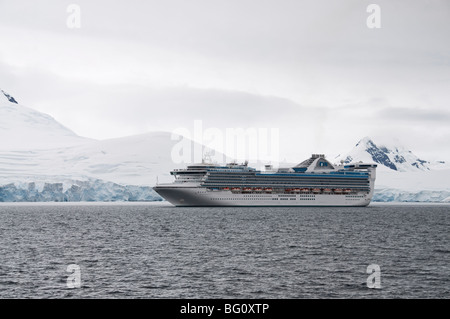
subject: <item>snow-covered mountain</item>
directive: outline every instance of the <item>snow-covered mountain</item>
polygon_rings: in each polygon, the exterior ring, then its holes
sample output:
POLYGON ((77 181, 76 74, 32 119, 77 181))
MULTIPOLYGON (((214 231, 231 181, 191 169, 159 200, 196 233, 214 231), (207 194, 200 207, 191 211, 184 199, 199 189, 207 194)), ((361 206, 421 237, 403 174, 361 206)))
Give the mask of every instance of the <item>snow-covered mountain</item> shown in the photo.
MULTIPOLYGON (((55 190, 55 200, 70 200, 78 198, 103 201, 112 200, 129 200, 135 198, 142 200, 159 200, 159 196, 150 188, 158 182, 171 182, 174 178, 169 174, 172 169, 185 167, 186 163, 180 163, 173 160, 172 151, 179 140, 173 140, 170 132, 153 132, 145 134, 121 138, 98 141, 91 141, 82 145, 55 149, 26 151, 22 150, 6 151, 0 150, 0 201, 5 198, 11 201, 18 201, 32 199, 45 200, 51 198, 48 194, 51 189, 55 190), (75 196, 72 189, 76 189, 75 196)), ((192 148, 196 147, 202 149, 202 146, 190 141, 192 148)))
POLYGON ((44 149, 77 145, 83 144, 91 140, 81 137, 62 125, 49 115, 39 112, 27 107, 20 105, 14 97, 0 89, 0 150, 23 150, 44 149))
POLYGON ((445 169, 450 167, 445 161, 432 162, 425 160, 419 158, 411 151, 400 145, 395 145, 377 144, 369 137, 365 137, 357 143, 355 147, 347 154, 343 156, 338 156, 335 160, 347 163, 358 161, 369 162, 374 162, 382 165, 394 171, 405 172, 428 171, 434 169, 445 169))
MULTIPOLYGON (((173 139, 169 132, 156 132, 121 138, 98 141, 78 136, 48 115, 20 105, 14 97, 0 89, 0 202, 29 201, 150 201, 162 199, 150 188, 158 182, 170 182, 173 178, 169 173, 172 169, 184 167, 187 163, 174 162, 173 152, 179 141, 173 139)), ((378 163, 374 201, 449 201, 450 187, 450 170, 444 162, 433 163, 420 159, 411 152, 402 147, 377 144, 370 138, 363 138, 350 153, 335 159, 347 162, 361 161, 378 163)), ((202 145, 186 140, 193 149, 205 149, 202 145)), ((216 154, 215 158, 230 160, 222 154, 216 154)))
POLYGON ((417 202, 442 202, 449 201, 450 187, 450 165, 444 161, 433 162, 421 159, 412 152, 398 143, 377 143, 369 137, 365 137, 359 141, 353 149, 347 154, 343 156, 338 156, 334 159, 336 163, 341 161, 345 163, 356 162, 369 162, 378 164, 373 201, 417 202))
MULTIPOLYGON (((103 201, 156 200, 162 199, 150 188, 158 182, 169 182, 174 179, 170 174, 171 169, 184 167, 187 163, 179 163, 172 160, 174 146, 181 141, 172 139, 172 134, 167 132, 155 132, 127 137, 98 141, 80 137, 59 123, 50 116, 20 105, 11 95, 0 90, 0 201, 103 201)), ((187 140, 193 149, 204 149, 203 146, 187 140)), ((219 158, 224 156, 218 153, 219 158)))
POLYGON ((131 137, 101 141, 80 137, 48 115, 20 105, 14 97, 0 89, 0 201, 97 201, 160 200, 160 197, 149 187, 155 184, 157 175, 161 181, 169 181, 169 171, 175 167, 170 159, 172 145, 178 141, 172 141, 170 133, 152 133, 131 137))

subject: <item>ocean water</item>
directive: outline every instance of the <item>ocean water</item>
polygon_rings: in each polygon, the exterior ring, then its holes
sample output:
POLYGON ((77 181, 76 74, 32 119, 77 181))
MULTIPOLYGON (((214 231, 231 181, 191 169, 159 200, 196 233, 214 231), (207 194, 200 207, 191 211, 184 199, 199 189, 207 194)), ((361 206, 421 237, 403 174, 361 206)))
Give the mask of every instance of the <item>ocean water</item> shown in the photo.
POLYGON ((0 204, 0 298, 251 298, 450 298, 450 205, 374 205, 364 208, 177 208, 164 204, 0 204), (380 289, 369 289, 367 267, 373 264, 380 266, 380 289), (78 266, 79 287, 70 289, 67 284, 72 273, 67 271, 67 267, 74 264, 78 266))

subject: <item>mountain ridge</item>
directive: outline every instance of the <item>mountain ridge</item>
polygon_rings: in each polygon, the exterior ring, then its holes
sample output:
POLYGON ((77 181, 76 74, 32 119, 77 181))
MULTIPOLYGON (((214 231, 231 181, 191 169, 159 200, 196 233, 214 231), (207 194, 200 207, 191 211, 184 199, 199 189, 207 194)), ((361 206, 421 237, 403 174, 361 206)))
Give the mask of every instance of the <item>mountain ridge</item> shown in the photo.
POLYGON ((377 163, 391 170, 400 172, 429 171, 435 169, 443 169, 450 168, 445 161, 439 161, 433 162, 421 159, 411 151, 400 145, 391 145, 387 146, 381 143, 375 143, 373 139, 367 136, 358 142, 350 152, 343 156, 337 155, 336 160, 341 161, 346 164, 356 161, 365 161, 377 163))

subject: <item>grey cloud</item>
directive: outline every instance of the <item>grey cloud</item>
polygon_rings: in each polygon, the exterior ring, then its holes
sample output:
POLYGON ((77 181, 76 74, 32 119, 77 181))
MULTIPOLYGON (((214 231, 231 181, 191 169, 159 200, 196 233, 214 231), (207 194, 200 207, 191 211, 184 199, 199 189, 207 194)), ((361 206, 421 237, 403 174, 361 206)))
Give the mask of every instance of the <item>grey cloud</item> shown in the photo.
POLYGON ((19 30, 25 43, 28 30, 42 40, 22 60, 23 68, 11 63, 2 57, 24 52, 12 52, 13 43, 0 45, 0 86, 24 104, 50 114, 79 134, 105 137, 139 133, 155 129, 164 130, 191 125, 195 119, 203 119, 206 125, 215 127, 276 126, 291 132, 285 142, 289 146, 290 137, 308 133, 307 140, 320 135, 326 149, 345 139, 356 140, 373 132, 390 130, 399 135, 431 137, 428 129, 414 132, 405 127, 408 122, 437 127, 447 136, 449 116, 447 112, 450 97, 448 89, 450 35, 450 2, 446 0, 426 1, 377 1, 382 10, 382 29, 376 30, 366 28, 367 7, 372 1, 301 1, 297 0, 275 1, 238 0, 226 1, 195 0, 139 1, 97 1, 77 0, 82 10, 82 29, 70 31, 66 26, 66 6, 71 3, 58 0, 27 1, 21 0, 2 0, 0 4, 0 30, 19 30), (115 84, 92 83, 76 81, 76 75, 66 74, 64 78, 52 73, 51 62, 45 55, 33 65, 29 60, 38 52, 52 52, 61 45, 60 40, 73 38, 90 41, 79 41, 82 47, 67 45, 68 51, 60 50, 61 60, 95 73, 96 61, 106 61, 102 69, 117 71, 115 84), (157 71, 168 77, 158 90, 147 81, 157 71), (167 52, 168 58, 150 54, 154 51, 167 52), (132 71, 123 80, 120 76, 129 66, 132 71), (101 44, 102 51, 91 43, 101 44))
POLYGON ((404 121, 411 122, 409 121, 422 122, 439 122, 445 125, 450 125, 450 113, 442 111, 430 109, 421 109, 406 107, 392 107, 388 108, 385 108, 377 113, 378 118, 386 120, 395 121, 404 121))

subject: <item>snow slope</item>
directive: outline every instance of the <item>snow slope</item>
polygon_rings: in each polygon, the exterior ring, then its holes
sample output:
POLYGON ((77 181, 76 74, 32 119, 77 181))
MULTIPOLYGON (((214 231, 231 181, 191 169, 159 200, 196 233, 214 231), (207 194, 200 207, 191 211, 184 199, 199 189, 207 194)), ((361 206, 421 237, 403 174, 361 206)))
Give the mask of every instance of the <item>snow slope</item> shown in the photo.
POLYGON ((390 171, 381 169, 377 171, 377 176, 375 185, 377 189, 390 188, 400 189, 411 192, 417 192, 423 190, 430 190, 434 191, 445 190, 450 190, 450 169, 433 170, 427 171, 405 172, 390 171))
POLYGON ((4 91, 0 89, 0 150, 22 150, 45 149, 59 147, 64 147, 86 143, 89 139, 78 136, 73 132, 59 123, 49 115, 39 112, 27 107, 18 104, 16 99, 4 91))
POLYGON ((154 186, 158 177, 159 182, 169 182, 174 179, 169 172, 175 168, 185 167, 186 163, 177 163, 172 160, 172 149, 178 141, 171 139, 171 134, 166 132, 154 132, 135 136, 99 141, 92 141, 83 145, 57 149, 26 151, 0 151, 0 185, 12 182, 23 183, 36 182, 40 185, 46 182, 56 182, 64 180, 81 180, 96 179, 108 181, 124 185, 154 186))

